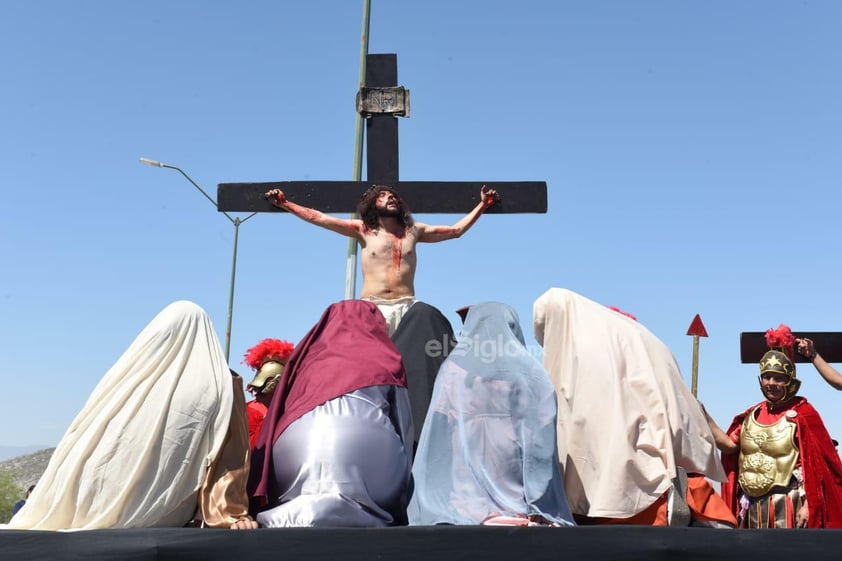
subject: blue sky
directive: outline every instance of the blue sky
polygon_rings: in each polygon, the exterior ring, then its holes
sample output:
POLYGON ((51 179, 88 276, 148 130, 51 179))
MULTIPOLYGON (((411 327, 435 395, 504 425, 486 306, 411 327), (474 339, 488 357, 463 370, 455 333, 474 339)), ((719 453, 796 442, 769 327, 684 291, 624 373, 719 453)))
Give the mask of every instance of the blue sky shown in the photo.
MULTIPOLYGON (((411 117, 400 121, 401 179, 412 180, 547 181, 550 211, 545 215, 486 216, 461 240, 419 247, 418 297, 442 309, 458 330, 457 307, 491 299, 514 305, 529 336, 533 301, 551 286, 563 287, 632 313, 672 349, 689 383, 692 341, 684 332, 699 312, 711 337, 701 342, 700 397, 721 424, 760 398, 755 366, 739 364, 739 333, 788 324, 796 330, 842 330, 838 221, 842 170, 842 4, 835 1, 495 1, 372 2, 370 53, 398 53, 399 83, 411 90, 411 117)), ((0 58, 4 75, 0 96, 0 173, 5 213, 0 223, 1 445, 56 444, 94 386, 147 322, 171 300, 191 299, 207 310, 224 340, 234 228, 176 171, 140 165, 138 157, 152 158, 180 167, 213 195, 221 182, 351 178, 362 1, 338 0, 223 2, 36 1, 8 3, 0 20, 0 58)), ((240 359, 247 348, 266 336, 299 341, 328 305, 344 297, 346 239, 287 216, 258 215, 241 226, 230 365, 248 375, 240 359)), ((842 436, 841 398, 808 366, 801 369, 802 391, 818 407, 834 437, 842 436)), ((457 215, 420 216, 427 223, 453 223, 457 215)))

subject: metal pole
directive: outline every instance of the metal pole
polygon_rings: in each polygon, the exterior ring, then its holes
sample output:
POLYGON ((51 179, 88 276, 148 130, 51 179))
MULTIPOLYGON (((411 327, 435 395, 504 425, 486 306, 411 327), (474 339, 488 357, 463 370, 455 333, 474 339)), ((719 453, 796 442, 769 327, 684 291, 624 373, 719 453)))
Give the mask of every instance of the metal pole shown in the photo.
POLYGON ((235 218, 234 223, 233 256, 229 294, 227 320, 225 340, 225 354, 226 362, 229 363, 233 312, 234 294, 237 259, 239 227, 241 222, 239 218, 235 218))
MULTIPOLYGON (((237 262, 239 226, 257 214, 257 212, 253 212, 242 220, 238 217, 234 218, 225 211, 220 211, 234 226, 233 255, 228 304, 227 321, 225 339, 225 356, 227 363, 230 359, 230 346, 232 326, 234 297, 235 282, 237 262)), ((218 206, 215 200, 197 183, 185 172, 179 167, 163 163, 158 161, 145 158, 140 158, 141 163, 157 167, 172 169, 177 171, 184 177, 218 210, 218 206)))
MULTIPOLYGON (((346 266, 345 299, 354 299, 356 294, 356 278, 358 243, 354 238, 348 238, 348 245, 346 266)), ((365 87, 366 59, 368 53, 370 18, 370 0, 363 0, 363 16, 361 42, 360 56, 359 89, 365 87)), ((363 146, 363 124, 364 120, 361 114, 357 112, 356 119, 353 176, 353 181, 361 181, 363 146)), ((351 219, 357 218, 356 214, 352 212, 351 219)))
POLYGON ((225 353, 226 361, 230 363, 230 352, 232 325, 234 306, 234 302, 235 282, 237 265, 238 245, 239 229, 240 225, 257 214, 255 211, 242 220, 238 217, 232 220, 234 227, 233 254, 230 284, 225 342, 225 353))

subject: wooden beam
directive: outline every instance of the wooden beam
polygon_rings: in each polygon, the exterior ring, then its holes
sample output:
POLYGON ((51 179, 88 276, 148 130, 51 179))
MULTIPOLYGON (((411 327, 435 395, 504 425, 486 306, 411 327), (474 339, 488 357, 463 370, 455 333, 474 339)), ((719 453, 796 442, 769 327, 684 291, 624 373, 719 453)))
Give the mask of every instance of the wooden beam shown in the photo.
MULTIPOLYGON (((367 178, 370 184, 395 184, 399 178, 399 151, 398 118, 389 114, 375 114, 366 119, 366 160, 367 178)), ((365 83, 366 87, 388 87, 397 86, 397 54, 369 54, 366 58, 366 72, 365 83)))
MULTIPOLYGON (((842 333, 838 332, 793 332, 796 338, 808 338, 813 340, 817 351, 826 362, 835 363, 842 362, 842 333)), ((769 350, 765 340, 765 332, 741 332, 740 337, 741 363, 758 363, 765 352, 769 350)), ((795 363, 811 362, 796 352, 795 357, 795 363)))
MULTIPOLYGON (((444 182, 402 181, 393 185, 395 192, 404 198, 413 214, 441 213, 446 214, 465 214, 479 202, 480 188, 484 184, 498 191, 501 201, 489 209, 485 213, 547 213, 547 184, 542 181, 508 182, 444 182)), ((331 214, 354 212, 361 195, 372 184, 368 182, 338 181, 290 181, 286 182, 242 183, 220 183, 217 192, 218 210, 232 212, 286 212, 275 207, 265 200, 264 194, 272 188, 282 189, 287 197, 295 203, 331 214)))

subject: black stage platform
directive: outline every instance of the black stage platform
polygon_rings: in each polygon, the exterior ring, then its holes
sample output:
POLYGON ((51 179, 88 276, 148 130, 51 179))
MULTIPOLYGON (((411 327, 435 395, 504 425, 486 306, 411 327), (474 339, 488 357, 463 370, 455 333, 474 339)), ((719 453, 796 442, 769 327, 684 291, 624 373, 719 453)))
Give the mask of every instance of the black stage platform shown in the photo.
POLYGON ((4 561, 21 560, 79 561, 218 560, 272 559, 302 561, 413 560, 457 561, 624 560, 681 560, 776 559, 837 560, 842 550, 842 530, 717 530, 698 528, 663 528, 632 526, 557 528, 457 527, 440 526, 374 529, 264 529, 249 531, 194 529, 105 530, 81 532, 45 532, 0 530, 0 559, 4 561))

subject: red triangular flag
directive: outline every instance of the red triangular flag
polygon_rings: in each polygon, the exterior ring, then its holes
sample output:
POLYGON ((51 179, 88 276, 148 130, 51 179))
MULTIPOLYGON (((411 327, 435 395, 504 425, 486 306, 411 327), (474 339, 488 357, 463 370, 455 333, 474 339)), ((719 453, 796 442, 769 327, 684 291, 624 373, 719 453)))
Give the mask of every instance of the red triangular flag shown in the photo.
POLYGON ((690 336, 709 337, 706 330, 698 313, 696 315, 688 328, 687 335, 690 336))

